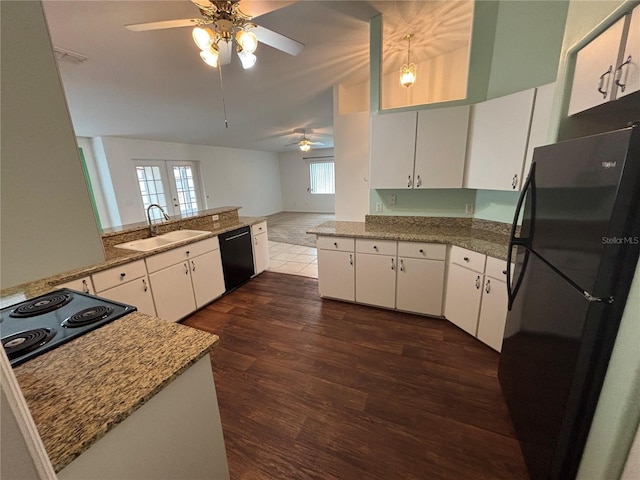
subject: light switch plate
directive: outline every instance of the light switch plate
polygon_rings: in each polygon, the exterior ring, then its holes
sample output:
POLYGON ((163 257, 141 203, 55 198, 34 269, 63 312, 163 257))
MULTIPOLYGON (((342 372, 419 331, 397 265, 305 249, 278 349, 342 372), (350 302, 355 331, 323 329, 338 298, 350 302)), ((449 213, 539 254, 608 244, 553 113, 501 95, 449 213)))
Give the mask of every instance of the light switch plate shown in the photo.
POLYGON ((382 202, 376 202, 376 212, 379 213, 383 211, 383 206, 382 202))
POLYGON ((474 212, 474 205, 472 204, 466 204, 465 209, 465 213, 468 214, 473 214, 474 212))
POLYGON ((397 201, 397 196, 396 194, 393 194, 389 195, 389 205, 391 206, 395 206, 397 201))

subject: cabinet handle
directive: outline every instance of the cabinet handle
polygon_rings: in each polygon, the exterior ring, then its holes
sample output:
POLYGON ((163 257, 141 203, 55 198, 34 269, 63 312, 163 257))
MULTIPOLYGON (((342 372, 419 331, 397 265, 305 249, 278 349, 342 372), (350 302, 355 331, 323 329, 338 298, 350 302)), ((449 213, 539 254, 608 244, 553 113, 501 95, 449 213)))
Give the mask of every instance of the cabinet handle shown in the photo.
POLYGON ((485 291, 488 295, 490 292, 490 280, 487 280, 486 283, 485 287, 485 291))
POLYGON ((421 250, 420 248, 419 253, 424 254, 424 250, 422 248, 421 250))
POLYGON ((463 259, 465 262, 469 262, 469 257, 463 257, 463 259))
POLYGON ((412 185, 411 174, 410 176, 409 174, 408 179, 407 187, 411 187, 412 185))
POLYGON ((186 251, 186 255, 189 256, 190 255, 190 251, 186 251))
POLYGON ((476 289, 480 289, 481 284, 480 280, 480 276, 478 275, 476 279, 475 285, 476 287, 476 289))
POLYGON ((378 247, 375 245, 374 244, 373 249, 376 251, 378 251, 378 247))
POLYGON ((607 85, 605 89, 603 91, 604 81, 605 77, 606 77, 612 73, 612 66, 610 65, 608 70, 602 74, 599 78, 598 88, 597 91, 603 94, 603 98, 606 99, 607 95, 608 86, 608 82, 607 80, 607 85))
POLYGON ((196 269, 194 261, 191 261, 192 267, 192 271, 194 271, 194 273, 196 269))
POLYGON ((391 260, 391 270, 395 270, 395 260, 393 257, 391 260))
POLYGON ((403 261, 404 260, 400 259, 400 271, 403 272, 405 271, 404 264, 403 265, 403 261))
POLYGON ((420 175, 417 176, 416 187, 421 187, 422 183, 420 175))
POLYGON ((512 188, 515 189, 517 188, 518 179, 518 175, 516 173, 513 177, 512 182, 512 188))
MULTIPOLYGON (((622 92, 624 92, 626 88, 626 83, 622 83, 621 81, 622 75, 622 70, 625 65, 629 65, 632 61, 632 57, 633 56, 629 55, 625 62, 618 66, 615 73, 614 78, 615 83, 619 86, 622 92)), ((628 73, 628 68, 627 71, 628 73)))
POLYGON ((349 256, 349 264, 352 265, 353 265, 353 256, 351 253, 349 256))
POLYGON ((148 289, 147 283, 145 279, 142 279, 143 287, 145 293, 146 291, 147 293, 148 289))
POLYGON ((89 292, 88 284, 87 283, 86 279, 83 279, 82 282, 82 290, 83 292, 88 294, 89 292))
POLYGON ((126 274, 127 273, 121 273, 120 275, 120 279, 121 281, 125 278, 126 274))
POLYGON ((188 275, 189 273, 189 268, 187 263, 182 264, 185 266, 185 274, 188 275))
POLYGON ((337 242, 334 242, 335 249, 336 248, 338 248, 338 246, 337 242))
POLYGON ((507 270, 503 270, 502 273, 504 275, 508 274, 507 273, 507 270))

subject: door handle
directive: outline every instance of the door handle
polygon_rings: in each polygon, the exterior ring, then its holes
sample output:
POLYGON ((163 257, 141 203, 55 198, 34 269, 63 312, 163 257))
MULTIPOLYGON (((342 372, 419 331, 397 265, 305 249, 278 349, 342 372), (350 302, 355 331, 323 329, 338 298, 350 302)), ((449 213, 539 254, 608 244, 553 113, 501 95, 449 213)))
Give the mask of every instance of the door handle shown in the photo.
POLYGON ((400 259, 400 271, 403 272, 405 271, 403 260, 404 259, 400 259))
POLYGON ((476 289, 480 289, 481 284, 480 280, 480 276, 478 275, 476 279, 475 284, 476 289))
POLYGON ((144 292, 147 292, 148 291, 148 287, 145 279, 142 279, 143 287, 144 292))
POLYGON ((182 264, 184 265, 185 269, 185 274, 188 275, 189 273, 189 268, 187 263, 182 264))
POLYGON ((82 288, 83 292, 88 294, 90 293, 88 285, 86 280, 82 280, 82 284, 83 286, 82 288))
POLYGON ((485 286, 485 291, 488 295, 490 292, 490 288, 491 290, 490 284, 490 280, 487 280, 485 286))
POLYGON ((418 175, 417 178, 416 183, 416 187, 421 187, 422 183, 420 175, 418 175))
POLYGON ((192 267, 192 271, 195 272, 196 268, 194 261, 193 260, 191 261, 192 267))
POLYGON ((352 265, 353 265, 353 256, 351 253, 349 256, 349 264, 352 265))
POLYGON ((393 257, 391 260, 391 270, 395 270, 395 260, 393 257))
MULTIPOLYGON (((622 70, 625 65, 629 65, 632 61, 632 57, 633 56, 629 55, 625 62, 618 66, 615 73, 614 78, 615 83, 619 86, 622 92, 624 92, 626 88, 626 83, 622 83, 621 81, 622 75, 622 70)), ((627 67, 627 71, 628 73, 628 69, 627 67)))
POLYGON ((603 91, 605 77, 608 77, 612 72, 612 65, 610 65, 608 70, 602 74, 599 78, 598 89, 597 87, 598 92, 602 93, 603 94, 603 98, 606 99, 607 95, 608 85, 608 80, 606 86, 603 91))
POLYGON ((412 182, 411 175, 410 176, 409 174, 408 179, 407 187, 411 187, 412 186, 412 182))

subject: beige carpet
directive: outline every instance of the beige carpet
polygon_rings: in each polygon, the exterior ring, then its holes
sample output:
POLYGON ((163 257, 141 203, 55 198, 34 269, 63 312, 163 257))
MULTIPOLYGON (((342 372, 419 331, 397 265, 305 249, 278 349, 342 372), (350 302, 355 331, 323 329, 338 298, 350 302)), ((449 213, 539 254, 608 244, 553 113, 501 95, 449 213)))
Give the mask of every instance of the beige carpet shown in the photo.
POLYGON ((306 234, 306 230, 314 227, 326 221, 335 220, 335 214, 331 213, 312 213, 290 212, 280 212, 267 217, 268 238, 272 241, 286 243, 311 247, 315 247, 316 243, 315 235, 306 234))

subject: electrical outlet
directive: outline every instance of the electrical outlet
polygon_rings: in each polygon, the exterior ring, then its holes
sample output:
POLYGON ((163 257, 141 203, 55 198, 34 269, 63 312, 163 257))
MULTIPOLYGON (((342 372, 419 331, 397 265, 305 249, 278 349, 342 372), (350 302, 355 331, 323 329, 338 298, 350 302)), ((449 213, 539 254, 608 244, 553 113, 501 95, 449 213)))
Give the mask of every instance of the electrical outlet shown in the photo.
POLYGON ((217 214, 213 215, 212 216, 212 220, 215 222, 219 220, 219 215, 217 214))
POLYGON ((466 204, 465 209, 465 213, 468 214, 473 214, 474 212, 474 205, 472 204, 466 204))
POLYGON ((397 201, 397 196, 396 194, 393 194, 389 195, 389 205, 391 206, 395 206, 397 201))
POLYGON ((218 222, 214 222, 213 226, 215 227, 213 228, 218 228, 220 227, 220 223, 218 222))
POLYGON ((383 206, 382 202, 376 202, 376 212, 379 213, 383 211, 383 206))

